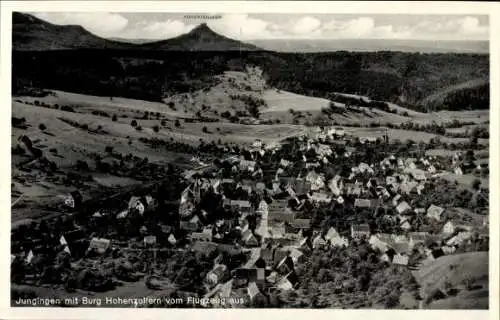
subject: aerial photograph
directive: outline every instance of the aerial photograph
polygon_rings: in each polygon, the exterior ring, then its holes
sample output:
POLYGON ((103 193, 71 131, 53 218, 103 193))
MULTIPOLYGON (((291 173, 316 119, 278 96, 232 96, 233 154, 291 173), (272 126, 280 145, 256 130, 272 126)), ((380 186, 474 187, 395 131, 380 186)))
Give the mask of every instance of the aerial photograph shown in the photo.
POLYGON ((490 21, 487 15, 329 14, 154 12, 12 12, 11 119, 11 160, 10 307, 159 308, 433 309, 489 309, 489 241, 490 21))

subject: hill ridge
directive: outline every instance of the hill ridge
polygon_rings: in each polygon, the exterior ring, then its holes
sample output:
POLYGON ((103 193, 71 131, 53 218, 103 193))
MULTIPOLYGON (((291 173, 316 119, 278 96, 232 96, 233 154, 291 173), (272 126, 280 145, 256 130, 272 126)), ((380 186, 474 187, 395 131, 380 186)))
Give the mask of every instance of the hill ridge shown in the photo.
POLYGON ((20 51, 39 51, 85 49, 106 49, 129 50, 174 51, 254 51, 263 50, 256 46, 226 37, 215 32, 204 22, 188 32, 172 38, 142 43, 135 43, 103 38, 93 34, 80 25, 56 25, 27 13, 13 12, 12 49, 20 51))

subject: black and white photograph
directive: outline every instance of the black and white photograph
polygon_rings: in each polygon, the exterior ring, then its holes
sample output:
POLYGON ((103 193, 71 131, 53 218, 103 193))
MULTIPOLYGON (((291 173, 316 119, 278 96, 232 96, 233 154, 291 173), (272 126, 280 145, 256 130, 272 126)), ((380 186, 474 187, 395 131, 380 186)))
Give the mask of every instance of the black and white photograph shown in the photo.
POLYGON ((12 10, 10 32, 11 46, 10 85, 10 308, 100 308, 311 309, 488 310, 490 306, 490 129, 490 15, 484 14, 334 13, 225 12, 223 6, 208 11, 119 11, 90 10, 84 11, 12 10))

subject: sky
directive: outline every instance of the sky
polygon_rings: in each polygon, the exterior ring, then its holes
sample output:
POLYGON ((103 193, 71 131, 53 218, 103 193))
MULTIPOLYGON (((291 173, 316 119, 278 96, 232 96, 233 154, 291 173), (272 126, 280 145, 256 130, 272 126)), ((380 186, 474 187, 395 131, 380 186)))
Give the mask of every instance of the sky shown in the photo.
POLYGON ((219 33, 238 40, 301 39, 327 40, 332 39, 383 39, 428 40, 434 41, 441 40, 480 40, 484 41, 489 39, 489 25, 488 16, 458 15, 406 15, 384 14, 370 15, 336 14, 224 14, 214 13, 209 15, 220 17, 216 19, 194 19, 186 16, 202 15, 197 13, 157 13, 79 12, 37 12, 32 14, 51 23, 64 25, 68 24, 79 25, 99 36, 109 38, 148 39, 166 39, 188 32, 200 23, 206 22, 210 28, 219 33))

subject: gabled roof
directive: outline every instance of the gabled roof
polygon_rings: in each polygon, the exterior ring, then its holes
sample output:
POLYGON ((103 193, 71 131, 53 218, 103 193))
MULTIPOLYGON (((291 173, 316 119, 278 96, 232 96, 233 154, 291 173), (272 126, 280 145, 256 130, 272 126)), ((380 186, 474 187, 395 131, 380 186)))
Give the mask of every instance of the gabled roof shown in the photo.
POLYGON ((354 207, 363 207, 367 208, 371 207, 371 203, 370 199, 363 199, 357 198, 359 199, 355 199, 354 207))
POLYGON ((352 230, 355 232, 370 232, 370 228, 368 224, 355 224, 353 225, 352 226, 352 230))
POLYGON ((259 294, 260 294, 260 291, 255 282, 250 282, 247 288, 248 294, 250 297, 252 299, 259 294))
POLYGON ((444 211, 444 209, 440 207, 433 204, 428 208, 427 213, 427 215, 431 215, 440 217, 441 215, 444 211))
POLYGON ((292 221, 291 224, 293 227, 303 229, 310 229, 311 219, 296 219, 292 221))
POLYGON ((325 236, 325 240, 327 240, 327 241, 336 237, 338 237, 340 236, 338 232, 337 232, 335 228, 331 227, 328 231, 326 235, 325 236))
POLYGON ((426 232, 410 232, 409 235, 409 239, 413 241, 424 241, 428 238, 429 234, 426 232))
POLYGON ((409 251, 409 246, 408 242, 396 242, 392 244, 392 248, 398 253, 402 254, 404 253, 408 253, 409 251))

